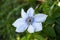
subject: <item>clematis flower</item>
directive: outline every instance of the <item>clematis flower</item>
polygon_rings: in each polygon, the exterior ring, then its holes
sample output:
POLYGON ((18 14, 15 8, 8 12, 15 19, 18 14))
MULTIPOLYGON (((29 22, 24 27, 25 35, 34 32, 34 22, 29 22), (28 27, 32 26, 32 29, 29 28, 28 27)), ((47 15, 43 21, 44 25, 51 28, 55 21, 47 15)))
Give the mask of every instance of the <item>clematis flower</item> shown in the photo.
POLYGON ((47 16, 46 14, 36 14, 35 16, 34 11, 34 9, 32 7, 28 9, 26 14, 26 12, 25 12, 23 8, 21 11, 21 17, 23 18, 19 18, 12 24, 15 28, 16 26, 16 32, 24 32, 26 30, 30 33, 32 33, 37 32, 42 30, 42 22, 44 22, 46 20, 47 16))

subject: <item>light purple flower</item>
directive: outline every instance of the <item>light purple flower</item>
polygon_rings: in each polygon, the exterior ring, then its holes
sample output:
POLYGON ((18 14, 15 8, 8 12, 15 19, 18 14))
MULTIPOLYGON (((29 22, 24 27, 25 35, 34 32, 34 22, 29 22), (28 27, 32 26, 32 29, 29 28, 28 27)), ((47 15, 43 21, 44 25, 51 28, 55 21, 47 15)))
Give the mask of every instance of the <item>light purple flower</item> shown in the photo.
POLYGON ((46 14, 38 14, 34 15, 34 9, 33 8, 29 8, 27 11, 27 14, 24 10, 24 9, 21 10, 21 14, 22 18, 19 18, 12 24, 15 28, 16 26, 16 32, 24 32, 26 30, 30 33, 32 33, 37 32, 42 30, 42 22, 44 22, 46 20, 47 16, 46 14))

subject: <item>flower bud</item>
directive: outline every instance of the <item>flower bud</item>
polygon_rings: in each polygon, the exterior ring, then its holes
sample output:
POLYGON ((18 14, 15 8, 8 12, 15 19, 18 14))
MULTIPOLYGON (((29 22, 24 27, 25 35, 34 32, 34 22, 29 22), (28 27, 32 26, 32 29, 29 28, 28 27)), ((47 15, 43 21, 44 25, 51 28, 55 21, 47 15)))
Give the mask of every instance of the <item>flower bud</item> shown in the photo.
POLYGON ((60 7, 60 2, 58 2, 58 6, 60 7))

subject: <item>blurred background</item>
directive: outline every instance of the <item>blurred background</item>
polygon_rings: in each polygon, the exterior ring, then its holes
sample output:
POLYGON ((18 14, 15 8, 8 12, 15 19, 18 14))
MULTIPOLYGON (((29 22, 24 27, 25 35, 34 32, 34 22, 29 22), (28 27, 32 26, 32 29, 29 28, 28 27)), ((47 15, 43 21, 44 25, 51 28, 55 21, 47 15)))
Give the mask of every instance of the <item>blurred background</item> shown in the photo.
POLYGON ((58 6, 59 0, 0 0, 0 40, 60 40, 60 6, 58 6), (16 28, 12 26, 12 24, 17 18, 21 17, 21 11, 22 7, 26 12, 28 8, 32 7, 35 9, 35 14, 39 13, 43 13, 48 15, 48 17, 46 21, 46 22, 43 23, 43 30, 40 32, 35 33, 31 34, 29 34, 29 33, 25 31, 24 33, 16 33, 15 30, 16 28))

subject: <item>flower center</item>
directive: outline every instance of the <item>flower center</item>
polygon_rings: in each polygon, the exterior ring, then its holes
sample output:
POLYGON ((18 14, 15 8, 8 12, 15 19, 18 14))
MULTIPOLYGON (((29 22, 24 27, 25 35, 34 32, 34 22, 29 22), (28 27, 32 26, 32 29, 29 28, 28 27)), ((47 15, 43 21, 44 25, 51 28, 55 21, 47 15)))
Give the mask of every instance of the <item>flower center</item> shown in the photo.
POLYGON ((33 20, 29 19, 28 18, 28 22, 31 22, 33 20))
POLYGON ((26 20, 26 21, 28 24, 32 24, 34 20, 34 18, 32 17, 28 17, 26 20))

